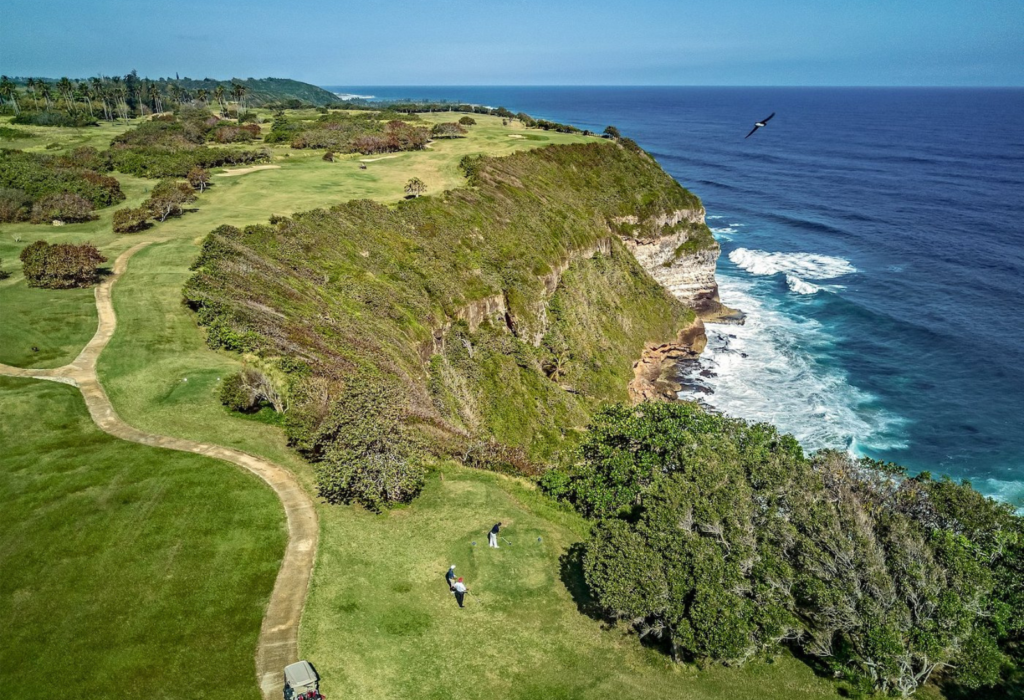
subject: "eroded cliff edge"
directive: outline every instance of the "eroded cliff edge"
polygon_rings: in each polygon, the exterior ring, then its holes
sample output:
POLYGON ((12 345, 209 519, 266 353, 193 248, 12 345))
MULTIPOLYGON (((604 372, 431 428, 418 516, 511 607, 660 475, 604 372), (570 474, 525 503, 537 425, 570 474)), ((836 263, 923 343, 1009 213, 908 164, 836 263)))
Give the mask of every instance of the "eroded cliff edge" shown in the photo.
POLYGON ((744 314, 721 303, 715 274, 717 261, 721 251, 705 221, 705 209, 701 208, 682 209, 649 217, 644 221, 634 216, 617 217, 612 223, 627 247, 644 269, 674 296, 695 310, 701 319, 709 323, 744 323, 744 314))

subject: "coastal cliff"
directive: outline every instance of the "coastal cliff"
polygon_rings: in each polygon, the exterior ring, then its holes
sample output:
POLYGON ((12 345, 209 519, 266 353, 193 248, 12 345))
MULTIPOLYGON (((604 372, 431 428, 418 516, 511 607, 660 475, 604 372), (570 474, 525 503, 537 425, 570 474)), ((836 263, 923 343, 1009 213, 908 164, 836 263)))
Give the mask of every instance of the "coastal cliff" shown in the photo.
POLYGON ((701 208, 683 209, 651 216, 643 220, 635 216, 618 217, 612 221, 613 230, 617 230, 626 246, 645 270, 675 297, 695 310, 702 320, 711 323, 744 323, 744 314, 721 304, 715 273, 720 247, 705 223, 705 209, 701 208))
POLYGON ((289 378, 288 435, 293 444, 314 462, 327 458, 347 433, 338 428, 350 407, 373 400, 376 414, 398 416, 402 430, 386 429, 396 443, 464 458, 474 445, 505 445, 532 461, 547 462, 575 444, 596 411, 606 404, 671 394, 663 379, 665 363, 699 352, 705 338, 695 310, 708 311, 706 301, 715 297, 714 266, 718 248, 705 225, 700 200, 668 176, 648 154, 609 141, 526 151, 500 158, 468 157, 462 161, 467 186, 387 207, 366 199, 296 214, 242 230, 223 225, 208 236, 183 293, 213 347, 257 354, 274 362, 289 378))

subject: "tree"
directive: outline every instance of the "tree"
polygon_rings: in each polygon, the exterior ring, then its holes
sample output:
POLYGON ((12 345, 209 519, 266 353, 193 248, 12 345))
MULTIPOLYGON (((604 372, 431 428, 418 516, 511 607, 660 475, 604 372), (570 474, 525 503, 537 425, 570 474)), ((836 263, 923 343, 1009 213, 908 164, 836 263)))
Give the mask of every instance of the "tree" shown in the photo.
POLYGON ((431 135, 435 138, 456 138, 463 137, 467 132, 463 126, 455 122, 448 122, 434 125, 431 130, 431 135))
POLYGON ((193 188, 202 192, 209 186, 210 180, 210 175, 207 170, 199 166, 195 166, 187 173, 187 179, 189 183, 193 188))
POLYGON ((20 258, 23 264, 23 270, 28 286, 57 289, 91 286, 98 280, 98 266, 107 260, 92 244, 61 244, 51 245, 44 241, 37 241, 21 251, 20 258))
POLYGON ((618 139, 622 137, 618 129, 614 126, 609 125, 604 129, 603 134, 611 138, 618 139))
POLYGON ((183 213, 184 205, 196 201, 196 196, 192 188, 189 184, 171 179, 165 179, 158 183, 151 193, 148 207, 151 214, 154 218, 158 218, 162 223, 169 216, 183 213))
POLYGON ((418 197, 426 191, 426 185, 417 176, 408 181, 404 189, 407 196, 414 197, 418 197))
POLYGON ((397 396, 400 390, 376 376, 368 375, 350 380, 344 398, 333 405, 322 427, 334 437, 321 458, 314 466, 320 495, 332 503, 359 502, 370 510, 378 511, 412 499, 423 487, 425 470, 408 456, 407 441, 403 439, 397 396))
POLYGON ((59 221, 67 223, 87 221, 93 218, 93 203, 79 194, 68 192, 61 192, 47 195, 34 204, 31 217, 34 223, 42 223, 52 221, 59 221))
POLYGON ((146 227, 148 219, 150 215, 150 210, 144 206, 136 208, 124 208, 115 211, 112 218, 112 228, 115 233, 132 233, 142 230, 146 227))
POLYGON ((15 115, 20 112, 16 97, 16 87, 12 81, 5 75, 0 76, 0 102, 11 102, 15 115))
POLYGON ((910 695, 942 668, 944 681, 974 688, 997 683, 1001 666, 1019 654, 1017 643, 1024 628, 1024 558, 1024 520, 1009 507, 986 498, 965 484, 908 477, 901 467, 824 450, 807 459, 791 436, 779 435, 773 427, 709 415, 692 404, 643 404, 634 408, 610 407, 599 414, 580 447, 578 462, 568 473, 556 469, 546 474, 541 485, 594 520, 583 561, 585 577, 597 601, 613 616, 629 622, 642 634, 660 635, 677 657, 738 662, 787 642, 842 676, 864 683, 885 694, 910 695))
POLYGON ((458 121, 459 124, 465 126, 471 126, 476 125, 477 122, 471 117, 467 115, 460 118, 458 121))
POLYGON ((0 222, 10 223, 27 219, 29 215, 31 204, 31 199, 26 192, 20 189, 7 187, 0 187, 0 222))

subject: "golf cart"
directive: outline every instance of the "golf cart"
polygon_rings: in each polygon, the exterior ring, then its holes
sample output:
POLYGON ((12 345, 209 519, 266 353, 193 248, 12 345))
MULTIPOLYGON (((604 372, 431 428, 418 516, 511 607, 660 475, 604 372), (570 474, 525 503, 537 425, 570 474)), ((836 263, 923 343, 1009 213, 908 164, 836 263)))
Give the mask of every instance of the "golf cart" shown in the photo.
POLYGON ((319 677, 311 664, 304 660, 286 666, 284 670, 285 680, 284 696, 285 700, 322 700, 323 696, 319 693, 318 686, 319 677))

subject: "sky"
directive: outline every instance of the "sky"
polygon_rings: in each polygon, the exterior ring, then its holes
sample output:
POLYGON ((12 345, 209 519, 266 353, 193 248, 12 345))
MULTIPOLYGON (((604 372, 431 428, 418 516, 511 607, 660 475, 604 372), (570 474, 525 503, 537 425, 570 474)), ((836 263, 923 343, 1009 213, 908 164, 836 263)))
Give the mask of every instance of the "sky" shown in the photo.
POLYGON ((1024 86, 1024 0, 589 0, 306 0, 298 4, 275 0, 175 0, 169 3, 134 0, 4 0, 0 8, 0 72, 11 76, 70 77, 126 73, 133 69, 147 77, 287 77, 323 85, 867 85, 1024 86))

